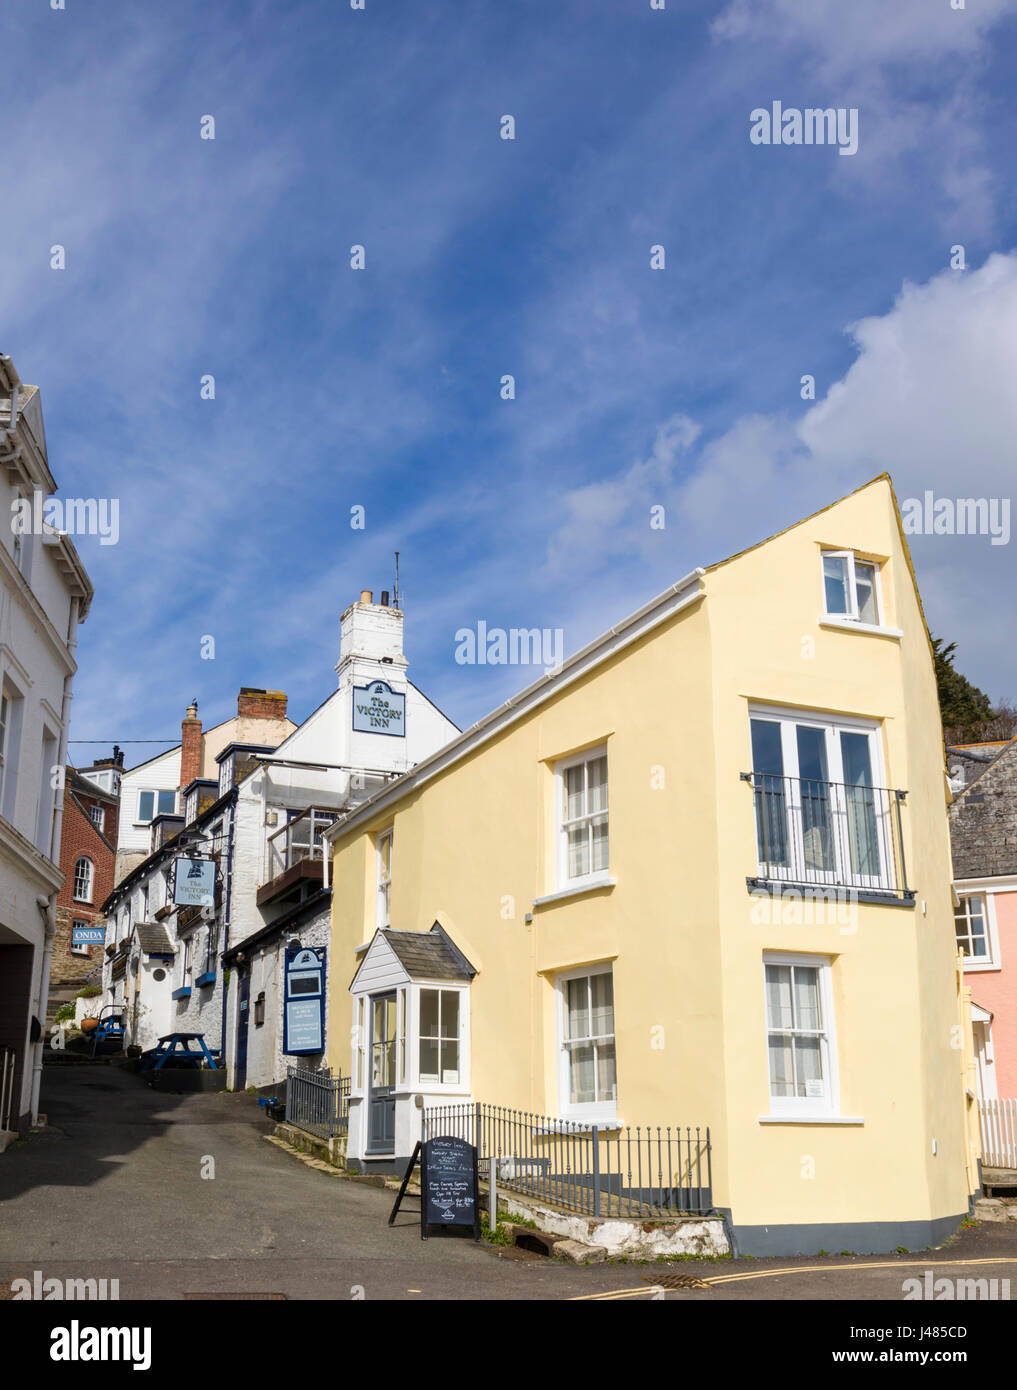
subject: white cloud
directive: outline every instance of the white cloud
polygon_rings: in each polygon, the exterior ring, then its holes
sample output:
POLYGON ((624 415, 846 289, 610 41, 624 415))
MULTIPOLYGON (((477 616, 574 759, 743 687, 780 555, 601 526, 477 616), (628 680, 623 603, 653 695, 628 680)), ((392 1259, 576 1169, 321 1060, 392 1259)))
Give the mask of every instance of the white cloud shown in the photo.
POLYGON ((549 577, 578 570, 590 563, 599 565, 614 554, 630 550, 632 536, 642 534, 644 546, 651 542, 650 507, 662 504, 673 492, 677 462, 694 444, 701 433, 700 426, 684 414, 677 413, 658 428, 649 456, 635 460, 624 473, 575 488, 565 494, 560 503, 566 517, 549 542, 547 560, 543 573, 549 577))
MULTIPOLYGON (((906 284, 887 314, 867 317, 848 328, 859 354, 845 376, 793 426, 779 417, 757 416, 744 419, 701 450, 694 475, 679 489, 681 515, 719 544, 715 559, 790 523, 884 470, 891 474, 900 500, 933 491, 937 497, 1011 497, 1017 477, 1017 393, 1017 254, 992 256, 980 269, 968 272, 945 271, 924 285, 906 284)), ((1010 612, 997 598, 1012 591, 1015 574, 1012 546, 993 546, 983 537, 915 536, 911 543, 930 622, 935 630, 962 641, 962 667, 997 696, 1017 692, 1010 612), (1001 632, 1001 622, 1010 622, 1010 637, 1001 632)))
POLYGON ((990 56, 989 33, 1001 20, 1017 15, 1017 0, 970 0, 963 10, 953 10, 945 0, 733 0, 710 28, 714 38, 740 48, 774 90, 765 97, 796 104, 787 90, 788 77, 760 60, 767 48, 793 53, 804 66, 794 79, 795 95, 801 90, 803 105, 848 106, 859 110, 859 158, 837 162, 836 175, 891 189, 900 177, 900 163, 906 156, 921 173, 926 190, 937 185, 947 201, 947 226, 960 221, 970 235, 992 233, 995 221, 995 190, 984 147, 982 73, 990 56), (930 73, 939 73, 930 98, 930 73))
POLYGON ((952 9, 948 0, 841 0, 733 0, 711 27, 715 37, 731 40, 807 45, 817 50, 832 69, 845 70, 867 62, 914 62, 948 58, 978 50, 990 29, 1003 17, 1017 12, 1016 0, 970 0, 963 10, 952 9))

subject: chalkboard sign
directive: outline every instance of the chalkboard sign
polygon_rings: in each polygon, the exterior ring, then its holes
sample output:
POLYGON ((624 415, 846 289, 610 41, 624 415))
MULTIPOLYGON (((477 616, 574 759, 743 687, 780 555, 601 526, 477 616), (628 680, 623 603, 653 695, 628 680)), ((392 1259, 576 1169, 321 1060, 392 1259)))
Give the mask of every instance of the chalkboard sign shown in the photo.
POLYGON ((429 1227, 473 1226, 475 1240, 481 1239, 477 1149, 462 1139, 450 1136, 440 1136, 423 1143, 421 1155, 421 1237, 427 1240, 429 1227))

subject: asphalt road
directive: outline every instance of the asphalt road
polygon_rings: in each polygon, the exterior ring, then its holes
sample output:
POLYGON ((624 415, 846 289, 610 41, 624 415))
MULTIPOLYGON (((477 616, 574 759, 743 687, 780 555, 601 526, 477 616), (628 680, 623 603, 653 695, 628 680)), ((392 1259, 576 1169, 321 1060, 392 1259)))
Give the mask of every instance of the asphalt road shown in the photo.
POLYGON ((113 1067, 46 1068, 43 1097, 49 1125, 0 1155, 0 1281, 32 1276, 118 1279, 120 1299, 180 1299, 205 1295, 282 1295, 291 1299, 509 1300, 676 1301, 881 1299, 901 1302, 904 1281, 932 1269, 937 1277, 1010 1279, 1017 1294, 1017 1222, 964 1230, 940 1250, 887 1256, 686 1262, 668 1266, 616 1262, 579 1268, 462 1239, 437 1238, 421 1243, 418 1223, 410 1212, 388 1227, 392 1193, 318 1173, 264 1140, 273 1127, 249 1095, 158 1095, 135 1076, 113 1067), (672 1273, 710 1281, 710 1288, 656 1291, 653 1282, 672 1273))

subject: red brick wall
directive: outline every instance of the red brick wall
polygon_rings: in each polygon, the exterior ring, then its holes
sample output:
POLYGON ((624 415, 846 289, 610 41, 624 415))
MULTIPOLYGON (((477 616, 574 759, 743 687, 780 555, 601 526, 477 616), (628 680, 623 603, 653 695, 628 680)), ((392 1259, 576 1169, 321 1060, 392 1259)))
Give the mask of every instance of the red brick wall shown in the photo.
POLYGON ((98 923, 103 920, 99 908, 114 886, 115 849, 105 844, 90 818, 89 810, 92 805, 102 806, 104 813, 104 832, 115 847, 117 832, 117 808, 109 803, 65 787, 60 866, 66 877, 57 900, 57 929, 51 965, 51 983, 77 982, 100 961, 103 948, 97 944, 87 948, 87 955, 71 954, 71 922, 75 919, 98 923), (77 903, 73 897, 75 863, 82 856, 89 857, 94 865, 91 903, 77 903))
POLYGON ((180 789, 186 788, 195 779, 201 776, 202 750, 202 724, 199 718, 190 714, 182 720, 180 789))
POLYGON ((237 717, 273 719, 284 719, 287 713, 287 696, 285 692, 250 688, 241 688, 238 696, 237 717))

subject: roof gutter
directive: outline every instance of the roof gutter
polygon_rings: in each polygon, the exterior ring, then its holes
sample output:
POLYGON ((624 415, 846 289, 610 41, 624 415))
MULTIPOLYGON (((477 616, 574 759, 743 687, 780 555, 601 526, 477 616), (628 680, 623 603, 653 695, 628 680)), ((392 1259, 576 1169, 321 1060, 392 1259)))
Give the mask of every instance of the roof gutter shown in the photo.
POLYGON ((595 663, 599 652, 602 659, 619 651, 705 595, 702 582, 707 571, 697 567, 618 624, 589 643, 555 670, 547 673, 467 729, 457 738, 374 794, 323 832, 322 839, 331 843, 349 830, 400 798, 409 789, 423 784, 494 735, 497 731, 570 684, 595 663), (666 606, 680 595, 686 595, 677 603, 666 606))

